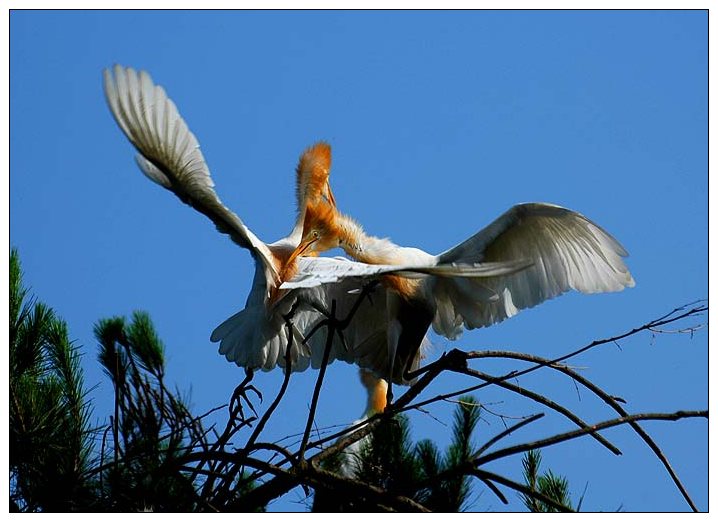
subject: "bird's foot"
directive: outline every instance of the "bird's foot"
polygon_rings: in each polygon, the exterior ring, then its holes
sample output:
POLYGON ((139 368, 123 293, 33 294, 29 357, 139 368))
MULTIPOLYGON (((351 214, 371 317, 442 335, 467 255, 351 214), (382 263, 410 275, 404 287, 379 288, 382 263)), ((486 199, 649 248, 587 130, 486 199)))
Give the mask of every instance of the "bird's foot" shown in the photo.
POLYGON ((242 421, 246 421, 244 410, 242 403, 244 401, 256 417, 258 415, 247 392, 254 392, 261 402, 263 397, 260 391, 254 386, 249 383, 253 377, 253 370, 247 370, 246 372, 247 376, 245 378, 235 389, 230 400, 229 407, 230 415, 234 418, 237 414, 242 421))

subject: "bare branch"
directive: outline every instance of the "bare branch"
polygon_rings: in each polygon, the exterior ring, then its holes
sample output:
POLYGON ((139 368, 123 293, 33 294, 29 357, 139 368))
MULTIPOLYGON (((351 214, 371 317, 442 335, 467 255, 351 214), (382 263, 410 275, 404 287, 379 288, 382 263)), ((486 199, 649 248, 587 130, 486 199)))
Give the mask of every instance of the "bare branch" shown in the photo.
POLYGON ((318 376, 313 395, 305 431, 298 454, 299 461, 303 460, 315 415, 320 391, 328 363, 330 353, 336 328, 336 300, 332 300, 330 316, 328 319, 328 330, 326 342, 321 365, 318 376))
MULTIPOLYGON (((564 365, 560 364, 548 364, 549 360, 534 355, 505 351, 480 351, 478 352, 470 352, 466 355, 471 358, 508 358, 541 363, 552 369, 562 372, 591 391, 622 416, 628 416, 628 413, 618 402, 626 402, 621 399, 610 395, 586 378, 564 365)), ((657 444, 637 422, 633 421, 628 423, 646 443, 658 458, 664 466, 675 484, 693 511, 698 511, 697 507, 693 501, 668 460, 657 444)))
MULTIPOLYGON (((499 381, 495 383, 499 386, 531 399, 552 409, 563 415, 579 426, 584 427, 589 427, 583 420, 566 408, 544 396, 519 386, 514 385, 507 382, 499 381)), ((594 438, 616 455, 620 455, 621 451, 603 437, 596 433, 591 433, 594 438)), ((485 381, 495 380, 494 377, 477 370, 467 369, 460 373, 478 377, 485 381)))
MULTIPOLYGON (((605 339, 593 341, 583 347, 560 357, 540 363, 520 371, 513 371, 480 384, 469 387, 444 395, 439 395, 413 405, 412 408, 420 407, 450 398, 470 393, 491 385, 527 374, 546 366, 556 364, 580 354, 595 347, 609 343, 615 343, 619 340, 653 328, 678 321, 685 318, 700 315, 709 309, 705 304, 676 315, 693 304, 705 302, 705 300, 699 300, 674 309, 670 312, 641 326, 619 335, 605 339)), ((461 358, 466 364, 466 353, 458 349, 453 349, 434 363, 423 368, 431 367, 431 373, 435 372, 434 377, 442 371, 450 368, 450 366, 461 367, 461 358), (451 362, 444 359, 451 357, 451 362)), ((429 382, 422 383, 423 379, 410 388, 404 396, 409 398, 401 403, 402 408, 412 400, 427 386, 429 382), (425 385, 414 393, 414 388, 423 383, 425 385)))
POLYGON ((688 411, 680 410, 673 413, 652 413, 636 414, 609 420, 589 427, 567 432, 543 439, 527 443, 516 445, 501 449, 478 458, 473 462, 476 467, 492 461, 511 455, 556 444, 568 440, 579 437, 614 426, 634 421, 653 420, 661 420, 674 421, 686 418, 699 417, 707 418, 708 414, 707 410, 688 411))
POLYGON ((541 418, 546 414, 543 413, 539 413, 525 419, 518 423, 513 426, 506 429, 492 438, 479 448, 475 454, 475 458, 479 456, 490 447, 498 441, 524 426, 529 424, 541 418))

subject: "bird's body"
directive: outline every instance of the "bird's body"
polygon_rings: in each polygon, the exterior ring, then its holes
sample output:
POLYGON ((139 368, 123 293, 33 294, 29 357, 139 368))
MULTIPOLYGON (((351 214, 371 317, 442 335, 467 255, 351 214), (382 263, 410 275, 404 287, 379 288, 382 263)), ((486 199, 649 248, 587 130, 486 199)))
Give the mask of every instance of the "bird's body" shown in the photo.
POLYGON ((301 249, 319 251, 339 247, 356 260, 366 263, 399 264, 419 261, 435 269, 422 279, 408 279, 399 274, 383 276, 387 300, 389 351, 386 355, 389 372, 378 376, 402 383, 401 375, 406 375, 408 369, 392 362, 396 354, 403 354, 404 360, 411 360, 410 352, 418 350, 419 343, 432 323, 436 333, 454 340, 463 330, 488 326, 572 289, 587 293, 617 291, 635 284, 622 259, 627 253, 615 239, 597 225, 578 213, 550 204, 532 203, 515 206, 484 229, 462 243, 438 255, 431 255, 419 249, 399 246, 386 239, 376 238, 365 233, 359 224, 333 207, 320 202, 308 206, 301 249), (511 263, 518 265, 516 270, 472 276, 452 272, 452 267, 493 265, 506 266, 511 263))

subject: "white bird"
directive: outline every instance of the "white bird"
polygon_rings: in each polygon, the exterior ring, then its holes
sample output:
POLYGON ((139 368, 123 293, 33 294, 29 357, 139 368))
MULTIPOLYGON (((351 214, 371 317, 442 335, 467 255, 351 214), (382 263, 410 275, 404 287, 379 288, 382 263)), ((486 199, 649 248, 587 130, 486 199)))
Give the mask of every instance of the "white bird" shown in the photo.
MULTIPOLYGON (((290 358, 293 372, 320 365, 327 333, 326 329, 319 330, 308 344, 302 342, 330 309, 333 300, 336 304, 337 317, 343 318, 351 311, 358 297, 352 293, 366 279, 384 273, 398 272, 415 277, 434 267, 368 265, 339 258, 319 258, 298 256, 296 249, 300 241, 307 204, 323 202, 333 208, 334 199, 328 184, 331 159, 329 146, 321 142, 303 153, 297 168, 298 217, 294 227, 288 236, 270 244, 263 243, 244 224, 240 218, 220 201, 197 141, 162 87, 155 85, 147 73, 116 65, 113 73, 104 70, 104 88, 108 104, 119 126, 138 151, 137 163, 146 176, 209 218, 220 232, 227 233, 236 244, 249 250, 255 261, 255 274, 245 308, 222 323, 212 332, 211 341, 220 343, 219 351, 229 360, 244 368, 269 370, 278 365, 284 367, 287 346, 291 344, 290 358), (287 334, 284 317, 293 312, 291 336, 287 334)), ((377 305, 368 300, 362 302, 351 323, 335 338, 328 361, 339 359, 380 371, 375 360, 378 345, 386 352, 387 316, 383 301, 377 305)), ((516 269, 514 264, 488 265, 477 267, 466 267, 467 272, 502 273, 516 269)), ((408 367, 418 367, 418 356, 414 355, 415 361, 401 361, 408 367)))
POLYGON ((367 235, 358 223, 324 202, 318 201, 307 206, 302 242, 296 251, 306 254, 339 247, 356 260, 371 264, 421 264, 440 267, 471 264, 528 262, 527 268, 501 274, 486 274, 477 278, 455 277, 449 272, 438 271, 422 279, 411 279, 395 274, 382 277, 386 291, 387 330, 389 351, 376 357, 384 357, 388 371, 377 376, 387 379, 391 376, 388 395, 391 402, 391 381, 400 382, 409 372, 400 361, 412 360, 431 324, 438 334, 453 340, 461 334, 464 326, 470 329, 489 326, 514 315, 521 309, 531 307, 572 289, 585 293, 612 292, 634 286, 634 281, 622 258, 628 255, 625 249, 605 230, 577 212, 546 203, 530 203, 514 206, 487 227, 460 244, 438 255, 433 255, 416 248, 398 246, 390 241, 367 235), (393 359, 401 354, 397 365, 393 359))

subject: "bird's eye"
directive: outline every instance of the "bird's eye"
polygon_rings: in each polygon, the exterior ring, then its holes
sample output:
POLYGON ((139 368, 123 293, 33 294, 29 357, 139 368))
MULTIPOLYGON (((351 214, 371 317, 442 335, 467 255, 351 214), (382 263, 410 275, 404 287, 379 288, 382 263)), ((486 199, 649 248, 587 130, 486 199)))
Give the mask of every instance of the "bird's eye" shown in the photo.
POLYGON ((319 237, 319 233, 317 231, 313 231, 313 233, 312 234, 314 238, 318 238, 319 237))

